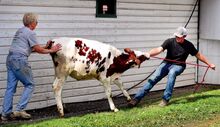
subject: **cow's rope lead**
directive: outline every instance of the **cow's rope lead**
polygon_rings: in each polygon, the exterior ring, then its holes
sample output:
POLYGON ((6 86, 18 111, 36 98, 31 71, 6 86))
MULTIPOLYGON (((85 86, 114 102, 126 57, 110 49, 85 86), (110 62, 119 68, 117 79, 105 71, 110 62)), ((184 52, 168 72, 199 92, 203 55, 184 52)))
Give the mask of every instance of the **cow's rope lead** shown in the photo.
MULTIPOLYGON (((203 76, 201 83, 196 83, 196 85, 193 92, 195 93, 200 86, 202 84, 203 84, 205 77, 209 68, 209 66, 201 65, 192 63, 182 62, 170 60, 162 58, 156 57, 153 58, 161 59, 174 62, 178 63, 182 63, 196 66, 205 67, 207 68, 203 76)), ((139 85, 150 77, 155 71, 154 69, 154 71, 149 74, 151 75, 149 75, 144 79, 138 83, 131 87, 126 90, 128 91, 134 88, 139 85)), ((191 14, 187 22, 184 27, 186 28, 192 17, 194 13, 196 7, 199 1, 200 0, 196 0, 196 2, 194 6, 191 14)), ((115 96, 113 97, 117 97, 121 95, 123 93, 121 93, 115 96)))
MULTIPOLYGON (((193 92, 195 93, 198 89, 201 84, 204 84, 202 83, 206 80, 204 80, 209 68, 210 68, 210 66, 202 65, 197 64, 188 62, 184 62, 173 60, 168 59, 159 57, 151 57, 154 58, 159 59, 171 62, 178 63, 186 64, 195 66, 199 67, 198 66, 202 67, 206 67, 206 70, 204 74, 201 82, 200 83, 196 83, 196 85, 193 92)), ((138 83, 131 87, 126 90, 128 91, 134 88, 139 85, 150 77, 155 71, 154 69, 154 71, 149 74, 151 75, 149 75, 144 79, 138 83)), ((119 94, 113 97, 117 97, 121 95, 123 93, 121 93, 119 94)))

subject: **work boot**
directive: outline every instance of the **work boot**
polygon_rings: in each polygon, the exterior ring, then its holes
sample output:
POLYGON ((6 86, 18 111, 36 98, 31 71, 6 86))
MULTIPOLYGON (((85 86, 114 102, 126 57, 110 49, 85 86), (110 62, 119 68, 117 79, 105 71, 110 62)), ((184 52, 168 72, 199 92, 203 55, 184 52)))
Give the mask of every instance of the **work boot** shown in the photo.
POLYGON ((13 111, 14 117, 22 119, 31 119, 31 115, 27 113, 25 112, 27 111, 15 111, 14 113, 13 111))
POLYGON ((128 103, 128 107, 130 107, 131 108, 136 106, 140 101, 136 99, 131 99, 128 103))
POLYGON ((5 121, 14 120, 15 118, 13 113, 10 113, 10 114, 3 116, 2 114, 1 119, 3 121, 5 121))
POLYGON ((164 107, 168 105, 168 101, 167 101, 163 99, 162 99, 159 105, 160 107, 164 107))

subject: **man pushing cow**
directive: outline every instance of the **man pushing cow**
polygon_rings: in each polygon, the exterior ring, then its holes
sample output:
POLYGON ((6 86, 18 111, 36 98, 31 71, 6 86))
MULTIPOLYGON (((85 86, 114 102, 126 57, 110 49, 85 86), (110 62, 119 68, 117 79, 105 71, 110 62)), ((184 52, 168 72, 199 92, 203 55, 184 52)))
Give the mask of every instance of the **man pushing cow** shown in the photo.
POLYGON ((3 109, 1 119, 4 121, 17 118, 22 119, 30 119, 31 115, 26 112, 25 109, 31 97, 35 85, 33 79, 31 68, 28 64, 28 57, 30 56, 31 52, 35 52, 45 54, 51 53, 55 68, 55 79, 53 85, 53 89, 54 91, 58 109, 60 116, 64 116, 63 107, 62 103, 61 96, 62 87, 67 77, 70 76, 78 80, 83 80, 90 79, 94 78, 98 80, 103 84, 109 103, 111 110, 117 112, 118 110, 115 106, 112 100, 111 95, 111 89, 110 84, 115 83, 120 89, 127 98, 127 101, 131 99, 128 93, 124 90, 120 81, 120 77, 122 73, 130 68, 135 66, 139 66, 145 60, 149 58, 149 54, 138 51, 132 51, 131 49, 127 48, 122 52, 114 47, 97 41, 89 40, 78 38, 60 38, 54 39, 47 44, 47 45, 42 48, 36 38, 36 34, 34 31, 38 23, 38 16, 33 13, 26 13, 23 18, 23 22, 24 26, 17 31, 12 43, 7 59, 7 70, 8 74, 7 81, 7 86, 4 98, 3 105, 3 109), (13 96, 16 91, 18 81, 21 81, 25 87, 20 100, 16 108, 16 112, 12 112, 13 102, 13 96), (51 47, 51 42, 56 43, 51 47))

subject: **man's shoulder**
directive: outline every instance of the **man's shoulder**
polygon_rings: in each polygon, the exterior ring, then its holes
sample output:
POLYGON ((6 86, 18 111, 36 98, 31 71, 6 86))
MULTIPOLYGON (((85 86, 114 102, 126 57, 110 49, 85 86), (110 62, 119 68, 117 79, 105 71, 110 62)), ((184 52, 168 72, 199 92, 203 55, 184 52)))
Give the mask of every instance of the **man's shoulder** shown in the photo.
POLYGON ((26 35, 35 34, 35 32, 27 27, 26 28, 25 26, 21 28, 17 31, 24 32, 26 35))
POLYGON ((175 38, 169 38, 165 40, 166 43, 170 43, 175 41, 175 38))
POLYGON ((190 41, 186 39, 185 38, 185 43, 183 44, 188 44, 192 45, 194 44, 190 41))

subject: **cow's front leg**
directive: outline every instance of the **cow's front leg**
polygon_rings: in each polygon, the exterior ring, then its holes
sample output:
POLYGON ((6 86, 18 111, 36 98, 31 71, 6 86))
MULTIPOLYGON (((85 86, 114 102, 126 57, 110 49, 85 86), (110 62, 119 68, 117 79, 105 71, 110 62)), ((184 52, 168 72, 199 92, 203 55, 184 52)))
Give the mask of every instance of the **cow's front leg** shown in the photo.
POLYGON ((62 91, 63 84, 65 81, 65 77, 60 78, 56 77, 53 84, 53 89, 55 96, 57 106, 59 114, 60 114, 60 117, 63 117, 64 115, 64 113, 63 108, 61 95, 62 91))
POLYGON ((106 95, 110 106, 110 109, 115 112, 116 112, 120 111, 116 108, 112 99, 111 87, 110 82, 104 82, 103 84, 104 86, 106 95))
POLYGON ((131 99, 130 95, 128 93, 123 87, 123 85, 120 79, 115 80, 113 81, 120 89, 124 95, 127 99, 127 101, 130 101, 131 99))

